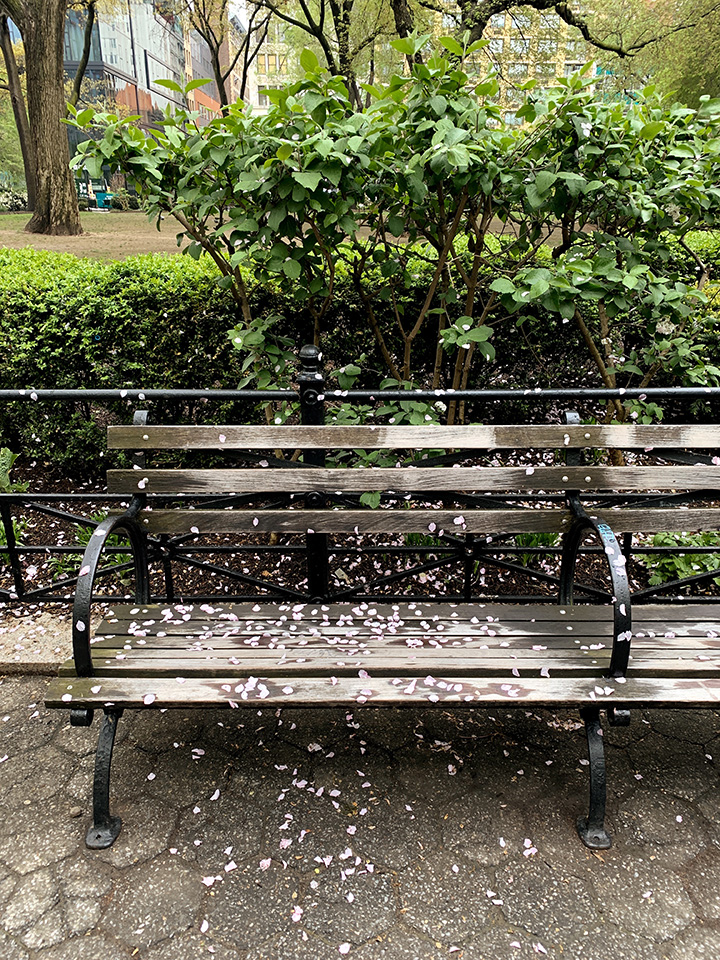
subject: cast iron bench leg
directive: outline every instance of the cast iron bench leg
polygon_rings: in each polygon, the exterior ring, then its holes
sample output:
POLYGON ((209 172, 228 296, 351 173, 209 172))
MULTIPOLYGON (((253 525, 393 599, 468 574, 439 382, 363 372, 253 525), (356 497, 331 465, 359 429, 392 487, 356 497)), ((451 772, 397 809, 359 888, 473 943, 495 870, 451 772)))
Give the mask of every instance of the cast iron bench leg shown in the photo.
POLYGON ((118 721, 123 711, 107 709, 105 714, 99 734, 96 756, 93 797, 93 823, 86 835, 86 847, 93 849, 101 849, 111 847, 120 832, 122 824, 121 818, 110 815, 109 804, 111 760, 118 721))
POLYGON ((577 823, 577 830, 582 841, 589 849, 608 849, 611 845, 611 838, 604 826, 606 799, 606 772, 603 741, 599 715, 599 707, 581 708, 581 716, 584 722, 587 737, 590 768, 590 795, 589 812, 587 818, 580 818, 577 823))

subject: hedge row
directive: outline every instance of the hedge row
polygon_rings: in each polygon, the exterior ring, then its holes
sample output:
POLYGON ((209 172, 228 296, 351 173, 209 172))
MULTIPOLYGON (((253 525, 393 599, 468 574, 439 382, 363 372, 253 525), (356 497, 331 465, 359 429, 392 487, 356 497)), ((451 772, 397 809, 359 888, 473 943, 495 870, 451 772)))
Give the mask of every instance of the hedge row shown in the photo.
MULTIPOLYGON (((242 356, 234 350, 226 332, 239 321, 230 293, 219 288, 213 263, 181 256, 145 255, 114 263, 28 249, 0 251, 0 342, 4 346, 0 372, 0 388, 189 388, 236 387, 241 378, 242 356)), ((103 473, 104 428, 112 420, 127 421, 131 410, 121 403, 105 405, 11 402, 0 406, 0 445, 53 465, 70 476, 99 476, 103 473)), ((482 368, 480 385, 499 384, 546 386, 586 382, 590 367, 583 347, 573 327, 564 327, 559 339, 557 324, 536 310, 518 331, 514 317, 495 329, 496 362, 482 368)), ((363 304, 346 276, 340 270, 336 299, 326 323, 325 355, 337 367, 366 355, 363 383, 374 386, 385 374, 373 340, 369 339, 363 304)), ((277 314, 281 331, 298 346, 312 339, 312 322, 294 304, 291 291, 254 285, 254 315, 277 314)), ((155 403, 152 415, 159 421, 242 420, 259 414, 228 406, 199 412, 197 407, 155 403)), ((705 236, 693 245, 720 272, 720 238, 705 236)), ((427 283, 420 267, 405 298, 418 304, 425 298, 427 283)), ((391 346, 398 346, 389 306, 378 316, 391 346)), ((431 369, 435 351, 434 341, 423 344, 424 369, 431 369)), ((678 274, 695 270, 683 250, 678 249, 678 274)))

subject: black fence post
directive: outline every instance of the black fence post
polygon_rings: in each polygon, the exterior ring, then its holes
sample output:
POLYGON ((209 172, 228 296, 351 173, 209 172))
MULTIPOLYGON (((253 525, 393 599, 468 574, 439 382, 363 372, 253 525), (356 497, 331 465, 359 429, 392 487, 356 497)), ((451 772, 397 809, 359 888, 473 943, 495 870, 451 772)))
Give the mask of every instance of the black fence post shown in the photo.
MULTIPOLYGON (((316 345, 304 345, 300 351, 301 370, 298 377, 300 393, 301 424, 306 425, 321 425, 325 423, 324 381, 321 364, 322 354, 316 345)), ((313 600, 324 600, 328 598, 329 590, 328 534, 306 533, 308 584, 308 591, 313 600)), ((303 451, 303 461, 309 465, 323 467, 326 461, 326 451, 322 447, 303 451)), ((325 503, 325 496, 318 492, 310 492, 305 495, 305 508, 321 508, 325 503)))
POLYGON ((4 530, 9 563, 13 579, 14 591, 18 600, 22 600, 24 596, 24 582, 19 555, 16 549, 16 540, 11 511, 7 502, 0 499, 0 516, 4 530))

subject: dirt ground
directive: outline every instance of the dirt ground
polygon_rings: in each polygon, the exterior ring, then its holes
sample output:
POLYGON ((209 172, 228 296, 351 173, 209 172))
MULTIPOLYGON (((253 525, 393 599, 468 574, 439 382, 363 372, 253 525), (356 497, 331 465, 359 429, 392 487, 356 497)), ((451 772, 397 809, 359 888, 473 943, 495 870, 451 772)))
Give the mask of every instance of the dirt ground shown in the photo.
POLYGON ((84 233, 75 237, 53 237, 29 234, 23 231, 30 215, 23 213, 0 215, 0 247, 17 249, 29 246, 40 249, 102 259, 120 259, 137 254, 161 252, 177 254, 178 250, 176 239, 177 225, 173 219, 163 223, 159 232, 142 211, 115 211, 99 212, 82 212, 81 217, 84 233))

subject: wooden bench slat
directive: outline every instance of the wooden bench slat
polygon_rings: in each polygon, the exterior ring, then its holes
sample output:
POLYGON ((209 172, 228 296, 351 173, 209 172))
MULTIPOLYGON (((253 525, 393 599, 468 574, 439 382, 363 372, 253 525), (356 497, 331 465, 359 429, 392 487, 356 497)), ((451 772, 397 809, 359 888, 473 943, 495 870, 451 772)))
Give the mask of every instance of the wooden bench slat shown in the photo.
MULTIPOLYGON (((422 678, 448 673, 465 677, 502 676, 509 681, 526 677, 599 677, 609 664, 609 657, 554 657, 543 660, 488 658, 468 659, 437 657, 395 659, 371 659, 355 662, 319 658, 301 662, 289 658, 281 662, 266 657, 243 662, 243 667, 258 676, 328 677, 357 676, 359 666, 374 677, 410 674, 422 678)), ((173 678, 234 677, 239 666, 219 657, 203 659, 174 657, 122 660, 107 659, 97 662, 97 681, 107 677, 169 677, 173 678)), ((677 658, 647 657, 631 658, 629 675, 633 677, 672 677, 717 676, 720 663, 720 652, 713 657, 699 659, 695 657, 677 658)), ((74 671, 63 667, 59 675, 73 677, 74 671)))
MULTIPOLYGON (((428 533, 431 525, 434 532, 458 533, 458 527, 454 522, 460 511, 415 509, 399 510, 307 510, 301 509, 279 510, 161 510, 142 513, 141 519, 148 533, 178 535, 194 533, 306 533, 308 529, 320 533, 428 533)), ((538 532, 562 532, 571 522, 570 511, 557 509, 543 510, 505 510, 481 511, 470 509, 462 512, 465 522, 460 532, 483 534, 538 532)))
MULTIPOLYGON (((450 621, 470 621, 473 617, 489 623, 488 618, 504 623, 536 621, 612 621, 612 611, 609 606, 588 604, 560 605, 549 603, 530 604, 470 603, 437 603, 420 600, 400 603, 363 602, 359 603, 282 603, 146 604, 113 604, 104 622, 138 619, 161 619, 165 609, 180 617, 189 612, 191 620, 219 620, 223 615, 234 616, 241 620, 278 620, 281 615, 291 617, 294 611, 302 616, 302 622, 322 621, 324 614, 331 620, 349 616, 359 618, 392 617, 395 612, 403 619, 437 618, 450 621)), ((683 623, 692 621, 720 623, 720 603, 698 604, 646 604, 634 606, 634 624, 659 621, 683 623)))
MULTIPOLYGON (((478 638, 476 642, 466 640, 439 645, 430 641, 411 646, 396 640, 378 645, 340 643, 330 646, 323 642, 289 645, 238 645, 237 638, 212 638, 198 641, 202 646, 196 646, 191 638, 172 638, 178 643, 125 644, 122 638, 111 638, 93 646, 93 658, 99 663, 119 655, 128 660, 138 658, 161 659, 186 653, 195 657, 237 658, 249 662, 268 657, 309 660, 317 656, 358 661, 366 657, 370 663, 379 658, 395 659, 412 656, 441 658, 446 655, 454 659, 465 656, 484 658, 504 657, 534 660, 557 656, 582 658, 588 656, 602 659, 612 646, 611 636, 579 636, 576 643, 562 638, 478 638)), ((676 659, 702 657, 715 658, 720 650, 719 640, 700 637, 683 637, 672 640, 665 638, 632 639, 632 655, 642 658, 676 659)))
POLYGON ((706 707, 720 703, 720 678, 628 678, 624 684, 597 678, 530 678, 482 677, 476 682, 465 676, 439 676, 435 673, 436 684, 429 688, 416 676, 362 678, 310 678, 278 677, 265 681, 260 678, 247 690, 250 677, 239 675, 225 679, 189 678, 182 684, 171 678, 58 678, 49 685, 45 701, 48 707, 87 707, 113 705, 118 707, 189 708, 251 706, 256 709, 283 706, 341 706, 346 708, 350 705, 415 706, 437 702, 473 705, 523 703, 539 706, 572 705, 624 705, 634 707, 666 706, 706 707))
POLYGON ((466 467, 417 469, 375 468, 296 468, 289 477, 287 469, 256 468, 189 470, 185 469, 109 470, 107 476, 109 493, 204 494, 276 493, 347 492, 388 491, 418 493, 440 491, 564 491, 571 489, 586 491, 642 491, 720 489, 720 467, 699 465, 690 467, 663 466, 641 467, 564 466, 512 467, 466 467))
MULTIPOLYGON (((571 522, 570 511, 559 509, 516 509, 484 511, 473 508, 459 511, 414 509, 400 510, 354 510, 350 509, 322 510, 289 509, 285 510, 212 510, 154 509, 140 515, 147 533, 171 535, 229 533, 305 533, 309 529, 319 533, 428 533, 432 524, 434 532, 457 533, 456 517, 461 514, 465 521, 460 532, 487 535, 495 535, 534 532, 563 532, 571 522)), ((652 533, 679 530, 690 532, 720 529, 720 508, 655 509, 649 508, 593 509, 593 516, 612 527, 615 533, 634 532, 652 533)))
POLYGON ((325 448, 344 449, 425 449, 608 448, 612 449, 717 448, 720 444, 720 428, 713 425, 584 425, 576 426, 550 425, 471 425, 462 426, 293 426, 199 426, 109 426, 108 431, 108 448, 115 449, 214 449, 256 450, 325 448))
MULTIPOLYGON (((566 637, 570 645, 581 638, 591 642, 599 637, 612 637, 612 620, 558 624, 544 621, 524 624, 482 623, 476 625, 443 621, 438 624, 424 628, 418 623, 388 628, 376 628, 357 624, 353 627, 331 624, 299 624, 297 630, 268 621, 261 621, 248 628, 243 621, 234 626, 226 622, 200 621, 177 624, 159 621, 153 625, 139 625, 130 621, 102 626, 95 632, 98 637, 115 638, 117 642, 148 638, 157 643, 159 630, 162 634, 159 640, 166 640, 171 645, 181 637, 245 642, 256 636, 261 643, 304 645, 355 642, 374 643, 376 639, 384 643, 435 642, 445 643, 457 640, 464 643, 479 638, 490 641, 523 640, 566 637)), ((711 626, 690 622, 679 621, 671 623, 658 623, 645 628, 640 624, 634 624, 633 635, 642 634, 641 638, 660 639, 669 634, 677 638, 720 639, 720 622, 714 621, 711 626)))

